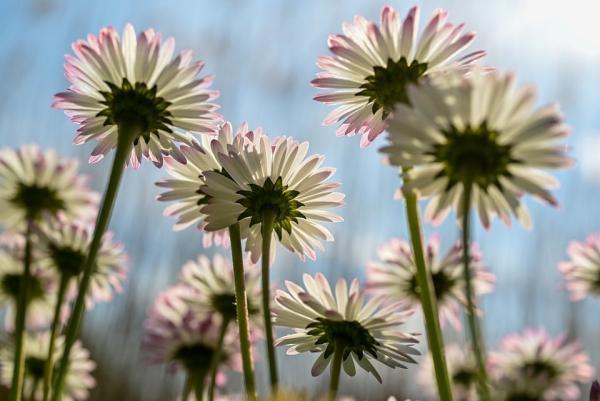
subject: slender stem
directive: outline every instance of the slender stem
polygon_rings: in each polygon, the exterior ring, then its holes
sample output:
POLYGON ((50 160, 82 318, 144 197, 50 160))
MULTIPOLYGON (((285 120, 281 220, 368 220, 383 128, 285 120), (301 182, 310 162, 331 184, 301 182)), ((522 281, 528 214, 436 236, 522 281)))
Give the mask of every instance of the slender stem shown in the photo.
POLYGON ((22 398, 22 393, 25 370, 25 332, 27 307, 29 296, 29 284, 31 273, 31 256, 32 250, 31 237, 33 226, 32 218, 28 218, 25 236, 24 270, 19 283, 19 293, 16 302, 15 331, 15 346, 13 366, 13 374, 9 398, 10 401, 20 401, 22 398))
POLYGON ((478 386, 479 396, 481 401, 490 401, 490 396, 489 381, 486 369, 485 357, 479 321, 476 312, 476 303, 472 280, 470 265, 470 209, 472 190, 472 185, 468 183, 464 185, 463 204, 462 248, 463 248, 463 269, 467 302, 467 314, 470 334, 472 347, 476 362, 478 371, 478 386))
POLYGON ((340 379, 343 356, 345 349, 344 345, 340 342, 337 342, 335 348, 333 359, 331 366, 330 380, 330 384, 328 396, 328 401, 335 401, 338 391, 340 379))
POLYGON ((50 387, 54 361, 55 342, 59 331, 62 308, 67 288, 70 281, 70 276, 61 273, 61 275, 58 292, 56 302, 53 320, 50 333, 50 339, 47 356, 44 367, 43 390, 43 401, 47 401, 50 394, 50 387))
POLYGON ((39 381, 41 381, 37 378, 35 378, 33 382, 28 400, 31 401, 36 401, 36 397, 35 397, 37 389, 39 385, 39 381))
POLYGON ((209 401, 213 401, 215 392, 217 375, 222 356, 222 349, 224 341, 225 336, 230 322, 229 318, 224 317, 221 326, 217 344, 213 358, 211 362, 210 371, 211 374, 208 392, 209 401))
POLYGON ((65 341, 62 359, 54 381, 52 401, 59 401, 68 367, 68 362, 71 349, 75 342, 84 312, 85 300, 90 283, 97 255, 100 248, 103 236, 108 226, 127 159, 133 146, 133 139, 136 131, 131 128, 125 129, 119 128, 119 138, 107 187, 99 212, 88 254, 84 264, 82 277, 80 281, 78 295, 74 304, 72 313, 65 331, 65 341))
POLYGON ((194 374, 194 389, 195 397, 196 401, 204 401, 204 388, 207 374, 209 371, 208 367, 199 371, 194 374))
POLYGON ((249 401, 256 401, 256 390, 254 378, 249 329, 249 324, 247 298, 244 279, 244 270, 239 225, 236 224, 229 227, 229 231, 231 244, 236 298, 237 317, 240 337, 240 347, 242 359, 244 379, 247 397, 249 401))
POLYGON ((274 343, 272 321, 270 303, 271 296, 270 285, 270 253, 275 215, 273 211, 267 210, 263 213, 262 228, 262 256, 261 260, 262 268, 262 305, 266 337, 265 339, 268 357, 269 373, 271 388, 272 392, 276 392, 278 384, 278 379, 277 362, 274 343))
POLYGON ((426 328, 428 343, 434 365, 439 397, 441 401, 453 401, 452 389, 445 357, 444 344, 439 318, 436 299, 431 275, 427 267, 425 258, 420 220, 420 215, 416 193, 407 190, 404 194, 406 202, 406 211, 412 245, 417 272, 417 283, 419 290, 426 328))
POLYGON ((193 382, 192 375, 188 374, 186 378, 182 394, 182 401, 188 401, 193 388, 193 382))

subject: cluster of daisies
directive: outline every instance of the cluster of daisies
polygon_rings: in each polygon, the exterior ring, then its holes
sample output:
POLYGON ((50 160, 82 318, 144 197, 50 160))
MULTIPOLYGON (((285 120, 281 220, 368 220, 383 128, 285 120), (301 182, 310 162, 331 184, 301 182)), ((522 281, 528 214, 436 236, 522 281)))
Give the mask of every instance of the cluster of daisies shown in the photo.
MULTIPOLYGON (((128 24, 121 35, 110 27, 73 44, 73 55, 66 55, 65 72, 72 86, 55 96, 54 107, 61 109, 78 125, 75 145, 96 141, 89 162, 96 163, 114 150, 112 167, 103 197, 89 189, 86 178, 77 173, 77 162, 31 146, 0 151, 0 222, 5 230, 0 237, 0 305, 5 311, 5 330, 0 357, 0 381, 10 389, 9 401, 84 401, 95 383, 92 375, 95 365, 78 339, 82 317, 95 303, 109 301, 125 281, 128 263, 123 248, 107 229, 127 165, 137 170, 145 158, 169 174, 156 184, 162 191, 157 200, 169 203, 163 214, 176 218, 175 230, 193 227, 204 233, 203 247, 218 246, 231 255, 200 256, 181 267, 179 282, 159 295, 148 311, 143 345, 149 360, 185 374, 181 400, 257 400, 255 360, 262 342, 271 400, 306 400, 308 394, 287 392, 280 382, 276 346, 286 347, 288 355, 315 353, 312 376, 330 371, 329 401, 337 400, 342 372, 354 377, 360 368, 382 383, 381 369, 405 369, 422 360, 418 375, 424 394, 445 401, 575 401, 595 373, 581 345, 536 329, 506 337, 494 351, 486 351, 481 337, 479 297, 494 290, 495 276, 486 269, 481 252, 471 238, 471 214, 476 213, 485 228, 497 217, 509 226, 514 218, 528 228, 533 223, 522 198, 527 193, 550 205, 558 204, 550 191, 559 184, 547 171, 571 166, 562 138, 569 132, 557 105, 536 108, 533 88, 516 86, 514 76, 480 64, 484 51, 466 52, 476 35, 447 21, 447 12, 437 9, 421 32, 418 6, 411 8, 404 19, 389 5, 382 10, 380 24, 358 16, 327 41, 332 54, 318 59, 319 72, 312 85, 327 90, 314 99, 337 106, 323 123, 339 123, 338 136, 360 135, 363 148, 385 132, 386 142, 380 150, 402 179, 396 196, 405 203, 410 239, 393 238, 379 249, 379 260, 367 264, 365 284, 340 279, 333 285, 322 273, 304 274, 302 284, 287 281, 278 287, 269 278, 279 244, 302 259, 314 259, 334 237, 329 225, 343 221, 333 210, 343 205, 344 198, 323 155, 309 153, 309 144, 287 136, 273 137, 244 123, 237 130, 219 114, 211 76, 199 77, 203 62, 194 62, 190 51, 174 54, 175 42, 150 29, 138 34, 128 24), (428 200, 422 221, 440 223, 455 211, 461 237, 444 253, 437 235, 424 242, 418 200, 428 200), (462 316, 466 316, 469 348, 458 344, 444 345, 444 331, 463 331, 462 316), (425 337, 404 328, 416 311, 422 311, 425 337), (230 372, 242 373, 244 388, 233 392, 226 384, 230 372), (427 342, 430 354, 421 358, 420 344, 427 342)), ((573 300, 600 294, 600 236, 591 236, 586 243, 573 242, 568 251, 571 260, 560 265, 573 300)), ((593 386, 592 397, 600 398, 600 386, 593 386)))

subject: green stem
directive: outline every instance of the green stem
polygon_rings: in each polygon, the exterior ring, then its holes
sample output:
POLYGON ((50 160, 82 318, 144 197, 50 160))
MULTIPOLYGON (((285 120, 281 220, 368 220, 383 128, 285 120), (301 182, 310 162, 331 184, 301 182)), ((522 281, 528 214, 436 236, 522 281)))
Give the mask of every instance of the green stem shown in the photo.
POLYGON ((272 392, 276 392, 278 384, 278 379, 277 362, 274 343, 272 321, 270 303, 271 296, 270 285, 270 253, 273 227, 275 216, 274 212, 268 210, 263 213, 262 227, 262 256, 261 260, 262 268, 262 305, 266 337, 265 339, 268 357, 269 373, 271 388, 272 392))
POLYGON ((39 385, 39 380, 37 377, 33 382, 28 400, 31 401, 36 401, 36 397, 35 396, 37 389, 39 385))
POLYGON ((209 386, 208 395, 209 401, 213 401, 216 387, 216 381, 220 363, 222 356, 222 349, 224 341, 225 336, 230 322, 229 318, 224 318, 220 330, 217 344, 213 358, 211 362, 210 372, 211 376, 209 386))
POLYGON ((335 348, 333 359, 331 366, 330 379, 330 383, 328 397, 328 401, 335 401, 338 393, 341 371, 343 356, 345 349, 343 344, 337 341, 335 348))
POLYGON ((239 226, 240 225, 236 224, 229 227, 230 240, 231 244, 236 298, 236 308, 239 332, 240 336, 240 348, 241 352, 246 393, 249 401, 256 401, 256 390, 254 378, 249 329, 249 324, 247 300, 247 296, 245 288, 243 259, 239 226))
POLYGON ((50 387, 54 361, 54 355, 56 338, 58 334, 60 325, 61 312, 67 288, 70 281, 70 277, 62 273, 61 275, 54 314, 53 321, 51 326, 49 346, 44 368, 43 389, 43 401, 47 401, 50 394, 50 387))
POLYGON ((80 281, 78 295, 74 304, 72 313, 65 331, 65 341, 63 355, 54 381, 52 401, 59 401, 67 371, 70 352, 76 340, 80 324, 83 317, 85 306, 85 300, 90 283, 97 255, 101 245, 103 236, 108 226, 127 159, 131 152, 136 131, 132 128, 124 129, 119 128, 119 138, 107 187, 99 212, 88 254, 84 264, 82 277, 80 281))
POLYGON ((472 185, 468 183, 464 185, 463 210, 462 244, 463 252, 463 263, 466 295, 467 301, 467 314, 470 334, 472 347, 478 370, 478 388, 479 396, 481 401, 489 401, 490 397, 489 381, 486 369, 485 357, 479 321, 476 312, 475 293, 474 295, 470 264, 470 210, 472 190, 472 185))
POLYGON ((9 398, 10 401, 20 401, 22 398, 23 385, 25 370, 25 336, 27 307, 29 296, 29 284, 31 272, 31 256, 32 250, 31 237, 33 226, 33 220, 28 217, 25 235, 24 269, 20 281, 20 285, 18 297, 16 301, 15 332, 15 346, 13 366, 13 374, 9 398))
POLYGON ((193 382, 192 375, 188 373, 184 386, 182 396, 182 401, 188 401, 193 388, 193 382))
POLYGON ((194 377, 195 379, 193 384, 196 401, 203 401, 204 397, 204 387, 206 379, 206 376, 208 372, 208 369, 203 369, 203 370, 195 374, 194 377))
POLYGON ((417 196, 413 191, 405 191, 406 209, 407 217, 415 262, 417 270, 417 283, 419 290, 426 328, 427 338, 434 366, 439 396, 441 401, 453 401, 452 389, 445 357, 444 344, 439 318, 434 288, 430 272, 428 270, 425 257, 417 196))

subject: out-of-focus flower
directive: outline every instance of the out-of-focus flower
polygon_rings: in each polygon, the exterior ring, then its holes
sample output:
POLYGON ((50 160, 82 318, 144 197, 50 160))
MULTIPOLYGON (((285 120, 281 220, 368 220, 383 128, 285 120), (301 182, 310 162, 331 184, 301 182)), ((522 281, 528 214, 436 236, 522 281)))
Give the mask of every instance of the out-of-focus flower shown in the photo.
POLYGON ((409 104, 410 100, 407 94, 407 86, 412 83, 419 83, 422 78, 449 70, 468 71, 472 64, 484 56, 484 52, 478 51, 457 59, 456 55, 469 46, 476 36, 473 32, 463 34, 464 24, 456 25, 446 22, 447 12, 440 9, 436 10, 418 40, 419 7, 412 7, 404 21, 392 7, 387 6, 382 9, 380 26, 360 16, 355 17, 353 23, 344 23, 343 34, 329 36, 328 45, 333 56, 321 56, 317 63, 321 70, 312 82, 313 86, 332 90, 314 97, 317 101, 340 105, 324 119, 325 125, 342 122, 337 132, 338 136, 360 134, 363 148, 372 142, 385 128, 385 121, 398 103, 409 104))
MULTIPOLYGON (((88 399, 91 389, 97 384, 91 373, 96 367, 95 362, 91 359, 89 351, 82 346, 80 342, 76 341, 70 354, 66 376, 62 390, 61 399, 65 401, 82 401, 88 399)), ((48 351, 50 340, 50 332, 42 332, 34 334, 25 334, 25 340, 26 346, 24 347, 25 357, 24 384, 23 388, 26 395, 33 394, 32 401, 41 401, 43 397, 43 382, 45 363, 48 356, 48 351)), ((0 383, 10 387, 13 371, 13 363, 14 353, 13 344, 9 344, 0 350, 0 383)), ((64 344, 64 337, 60 336, 56 339, 55 351, 53 355, 53 361, 55 365, 60 363, 64 344)))
POLYGON ((52 150, 43 152, 35 145, 25 145, 18 149, 0 149, 0 223, 10 229, 23 231, 27 220, 39 221, 45 218, 54 218, 60 216, 75 220, 90 221, 95 218, 98 199, 98 194, 89 189, 87 177, 77 174, 78 162, 74 159, 62 158, 52 150))
POLYGON ((203 62, 192 62, 192 52, 187 50, 174 57, 175 39, 169 38, 163 42, 160 34, 152 29, 145 30, 137 36, 132 25, 126 24, 122 39, 113 27, 102 28, 98 36, 89 34, 87 40, 78 40, 71 46, 76 56, 66 55, 65 74, 71 85, 67 91, 56 94, 54 107, 61 109, 76 123, 80 125, 74 142, 79 145, 92 140, 98 140, 89 161, 96 162, 102 159, 106 153, 117 146, 120 129, 130 130, 134 148, 129 161, 135 168, 139 167, 143 155, 160 168, 164 154, 185 162, 185 158, 177 147, 177 143, 191 144, 193 139, 188 131, 203 133, 213 133, 220 118, 215 112, 218 107, 210 102, 218 96, 218 92, 209 89, 213 77, 198 78, 198 74, 203 67, 203 62))
POLYGON ((570 291, 572 301, 578 301, 589 295, 600 297, 600 234, 592 234, 583 242, 573 241, 569 246, 567 252, 571 260, 560 263, 559 268, 564 275, 566 282, 566 288, 570 291))
POLYGON ((594 376, 594 369, 589 363, 589 357, 577 343, 567 343, 563 336, 552 338, 542 330, 528 330, 521 334, 510 335, 503 340, 500 347, 497 351, 491 352, 489 360, 492 376, 503 401, 530 399, 545 401, 574 401, 579 399, 580 395, 579 383, 588 383, 594 376))
POLYGON ((278 290, 275 298, 274 321, 276 325, 291 328, 295 333, 277 339, 277 345, 288 346, 287 355, 293 355, 308 352, 316 352, 320 354, 312 369, 313 376, 319 376, 331 362, 336 351, 343 352, 343 368, 348 375, 354 376, 356 372, 356 364, 381 382, 381 377, 371 361, 375 360, 391 368, 406 368, 405 364, 416 363, 411 355, 419 355, 419 351, 412 347, 419 342, 414 335, 402 332, 399 328, 414 311, 404 309, 398 302, 382 308, 382 298, 373 298, 366 302, 364 294, 360 291, 358 281, 354 280, 349 289, 345 280, 339 280, 333 293, 325 276, 319 273, 314 277, 304 274, 304 288, 286 280, 287 291, 278 290), (336 348, 343 347, 342 351, 336 348))
MULTIPOLYGON (((544 170, 564 168, 572 164, 565 154, 566 146, 558 141, 569 133, 557 104, 534 109, 535 93, 532 87, 518 88, 512 74, 496 73, 484 73, 478 70, 465 77, 454 73, 422 82, 417 86, 411 86, 408 91, 411 106, 399 104, 389 122, 389 144, 380 150, 388 156, 391 165, 403 167, 406 179, 404 190, 415 190, 421 197, 431 197, 424 216, 430 221, 441 222, 453 208, 457 210, 467 184, 472 188, 471 206, 478 211, 483 226, 489 227, 494 216, 498 216, 509 226, 513 214, 526 228, 531 226, 530 216, 520 198, 526 192, 552 205, 558 204, 550 192, 559 182, 544 170)), ((463 210, 458 210, 458 219, 462 218, 463 210)))
MULTIPOLYGON (((320 223, 342 221, 341 217, 325 209, 342 206, 344 195, 334 191, 340 184, 327 181, 334 172, 334 168, 322 167, 324 156, 316 155, 306 157, 309 146, 307 142, 300 143, 289 137, 280 137, 272 141, 265 135, 260 135, 250 144, 239 149, 232 148, 226 153, 218 152, 218 157, 224 171, 205 171, 206 184, 200 190, 206 195, 205 199, 206 205, 200 210, 207 215, 205 229, 209 231, 218 231, 240 222, 242 236, 247 238, 246 247, 255 263, 260 258, 262 242, 262 221, 265 212, 273 213, 274 217, 272 235, 287 248, 298 255, 302 260, 307 255, 311 260, 316 258, 315 248, 322 248, 321 241, 333 241, 333 235, 320 223)), ((270 251, 273 253, 275 248, 274 240, 270 251)))
MULTIPOLYGON (((406 301, 412 307, 420 307, 420 293, 417 281, 417 270, 410 245, 405 241, 398 239, 392 239, 381 247, 378 252, 380 261, 369 263, 367 273, 367 288, 375 295, 384 296, 393 301, 406 301)), ((457 329, 461 328, 460 318, 461 306, 466 306, 465 286, 462 259, 462 246, 457 243, 448 251, 444 257, 440 259, 439 236, 432 236, 427 247, 427 262, 430 272, 442 322, 448 322, 457 329)), ((471 258, 470 266, 473 278, 472 282, 475 294, 480 295, 493 291, 494 276, 485 270, 480 252, 476 245, 472 245, 470 254, 471 258)))

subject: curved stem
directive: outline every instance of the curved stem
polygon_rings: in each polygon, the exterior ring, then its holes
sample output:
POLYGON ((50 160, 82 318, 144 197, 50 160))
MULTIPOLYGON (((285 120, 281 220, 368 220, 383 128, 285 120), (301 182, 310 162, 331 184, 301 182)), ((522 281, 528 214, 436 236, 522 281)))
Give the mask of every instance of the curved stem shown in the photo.
POLYGON ((330 383, 328 397, 328 401, 335 401, 338 392, 342 366, 343 356, 345 349, 344 345, 339 342, 336 344, 332 363, 331 368, 330 379, 330 383))
POLYGON ((405 196, 407 217, 415 262, 417 270, 417 283, 419 290, 426 328, 427 337, 430 351, 432 355, 438 390, 438 394, 441 401, 453 401, 452 389, 445 357, 443 338, 439 318, 436 299, 431 275, 427 267, 424 252, 419 210, 417 197, 415 193, 411 191, 405 191, 404 196, 405 196))
POLYGON ((462 246, 463 250, 463 271, 465 282, 465 287, 467 302, 467 314, 470 334, 472 347, 476 362, 478 371, 478 388, 479 396, 481 401, 490 401, 489 379, 487 374, 483 344, 478 318, 476 312, 475 295, 473 290, 473 286, 470 265, 470 209, 472 190, 472 185, 468 183, 464 185, 463 204, 462 246))
POLYGON ((86 260, 83 267, 83 273, 79 285, 78 295, 74 304, 72 313, 65 331, 65 341, 63 355, 54 381, 52 401, 59 401, 68 367, 68 362, 71 349, 75 342, 84 312, 85 306, 85 300, 90 283, 97 255, 100 248, 103 236, 108 226, 127 159, 133 146, 133 138, 136 132, 132 129, 123 129, 119 127, 119 138, 107 187, 100 209, 86 260))
POLYGON ((230 322, 229 318, 223 318, 217 344, 213 358, 211 362, 210 372, 211 374, 208 393, 208 397, 209 401, 213 401, 216 387, 216 381, 220 363, 222 355, 222 349, 224 341, 225 336, 230 322))
POLYGON ((31 237, 33 226, 33 221, 28 217, 25 235, 24 268, 19 284, 19 293, 16 302, 15 327, 15 346, 13 366, 13 374, 9 398, 10 401, 20 401, 22 398, 22 391, 25 371, 25 336, 27 305, 29 297, 29 284, 31 273, 31 237))
POLYGON ((50 332, 50 340, 44 368, 43 389, 43 401, 47 401, 50 394, 50 387, 54 360, 54 354, 56 338, 58 334, 60 325, 61 312, 67 288, 70 280, 70 277, 64 274, 61 275, 58 292, 56 302, 53 320, 50 332))
POLYGON ((229 231, 231 243, 236 299, 236 308, 238 325, 240 337, 240 347, 242 359, 244 380, 246 392, 249 401, 256 401, 256 389, 254 379, 253 366, 251 354, 251 346, 250 342, 247 297, 245 288, 243 260, 239 225, 236 224, 229 227, 229 231))
POLYGON ((272 321, 270 303, 271 296, 270 285, 270 255, 271 243, 273 232, 273 226, 275 215, 273 211, 267 210, 263 213, 262 228, 262 255, 261 259, 262 269, 262 306, 265 330, 266 335, 265 339, 268 357, 269 373, 271 388, 273 392, 276 392, 278 384, 278 379, 277 362, 274 344, 272 321))

